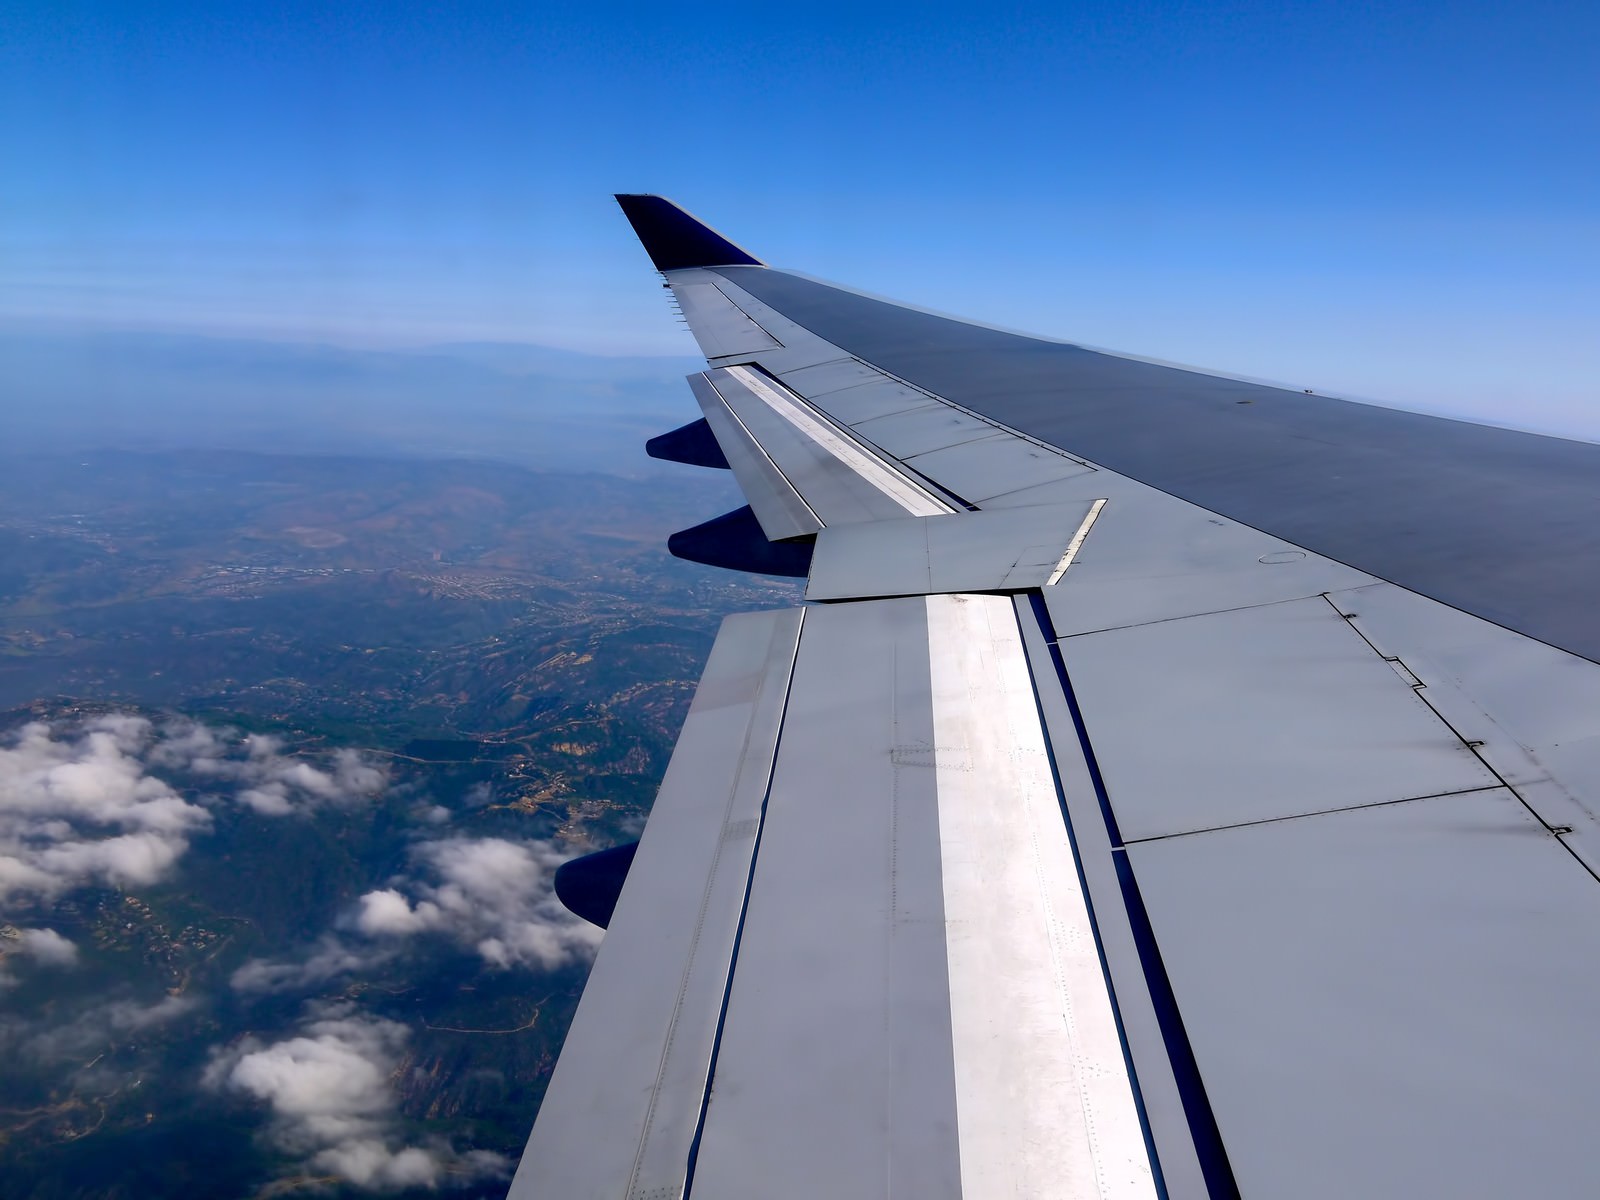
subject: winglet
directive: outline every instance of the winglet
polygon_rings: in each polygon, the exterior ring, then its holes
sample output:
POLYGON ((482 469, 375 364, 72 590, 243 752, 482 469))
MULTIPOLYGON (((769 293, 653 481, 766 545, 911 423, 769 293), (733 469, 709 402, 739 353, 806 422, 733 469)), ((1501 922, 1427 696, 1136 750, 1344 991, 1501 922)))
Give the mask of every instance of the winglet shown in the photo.
POLYGON ((661 271, 699 267, 730 265, 766 265, 691 216, 672 202, 660 196, 641 194, 617 194, 616 199, 657 269, 661 271))

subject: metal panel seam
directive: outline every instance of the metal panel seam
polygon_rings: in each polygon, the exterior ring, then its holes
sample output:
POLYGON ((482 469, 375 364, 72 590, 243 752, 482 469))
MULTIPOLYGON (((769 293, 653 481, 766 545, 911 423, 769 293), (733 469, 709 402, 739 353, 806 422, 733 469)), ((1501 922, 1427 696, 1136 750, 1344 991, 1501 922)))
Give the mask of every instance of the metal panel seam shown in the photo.
MULTIPOLYGON (((630 1178, 628 1195, 632 1196, 637 1188, 661 1090, 663 1079, 677 1033, 678 1021, 698 950, 719 864, 727 843, 725 837, 719 837, 712 859, 697 915, 695 928, 668 1031, 659 1061, 655 1084, 645 1116, 630 1178)), ((799 609, 794 638, 794 645, 789 654, 785 684, 785 707, 804 620, 804 609, 799 609)), ((752 720, 747 724, 738 760, 741 767, 746 762, 755 733, 757 709, 752 707, 752 720)), ((724 827, 739 795, 737 771, 724 810, 724 827)), ((776 744, 781 735, 783 711, 780 707, 772 752, 768 765, 769 785, 776 754, 776 744)), ((738 931, 736 927, 734 944, 730 951, 728 974, 736 957, 738 931)), ((759 828, 751 852, 752 867, 759 848, 759 828)), ((712 1055, 707 1068, 707 1081, 715 1062, 715 1038, 712 1055)))
MULTIPOLYGON (((775 342, 779 348, 785 348, 785 343, 753 316, 733 297, 728 294, 727 286, 713 280, 711 284, 727 301, 749 321, 775 342)), ((721 357, 735 357, 735 354, 721 357)))
MULTIPOLYGON (((1410 685, 1414 693, 1463 744, 1499 782, 1499 785, 1510 791, 1524 807, 1590 875, 1600 882, 1600 872, 1559 835, 1565 827, 1550 822, 1525 797, 1519 787, 1508 780, 1482 752, 1482 743, 1465 737, 1426 694, 1427 684, 1405 667, 1416 683, 1410 685)), ((1346 606, 1336 602, 1330 594, 1322 593, 1323 597, 1345 623, 1377 654, 1392 665, 1406 666, 1398 656, 1385 655, 1367 636, 1355 622, 1359 614, 1345 611, 1346 606)))
POLYGON ((1340 813, 1387 807, 1486 791, 1508 790, 1503 781, 1475 787, 1456 789, 1400 798, 1344 805, 1302 813, 1298 812, 1258 819, 1177 831, 1129 839, 1123 845, 1134 846, 1205 834, 1279 823, 1340 813))
POLYGON ((1056 671, 1111 841, 1118 880, 1149 991, 1190 1124, 1190 1130, 1212 1200, 1238 1200, 1240 1193, 1169 978, 1118 828, 1095 751, 1066 668, 1042 593, 1028 593, 1034 616, 1047 640, 1051 661, 1056 671))
POLYGON ((978 506, 905 461, 895 460, 904 473, 915 477, 914 482, 920 482, 926 489, 952 501, 966 511, 976 511, 978 506))
MULTIPOLYGON (((893 372, 873 361, 859 354, 828 340, 790 316, 775 308, 785 319, 823 344, 835 347, 840 351, 840 358, 829 362, 854 360, 881 374, 886 378, 910 388, 956 410, 988 424, 999 430, 1020 440, 1050 451, 1092 470, 1101 470, 1105 469, 1063 447, 1058 446, 1005 424, 992 416, 976 411, 893 372)), ((1105 353, 1120 357, 1134 357, 1121 355, 1111 351, 1094 351, 1098 353, 1105 353)), ((727 284, 741 291, 731 280, 724 280, 727 284)), ((1200 371, 1200 368, 1177 368, 1182 370, 1200 371)), ((882 301, 886 303, 893 304, 897 307, 903 307, 892 301, 882 301)), ((723 290, 722 285, 715 285, 719 291, 723 290)), ((1282 385, 1264 385, 1278 387, 1282 385)), ((737 307, 737 302, 733 301, 737 307)))
POLYGON ((859 477, 892 499, 912 515, 928 516, 953 511, 950 506, 906 475, 899 460, 888 460, 870 451, 854 435, 839 428, 785 385, 749 367, 733 366, 725 369, 777 413, 818 444, 833 453, 833 448, 818 432, 835 439, 846 454, 834 454, 859 477), (761 389, 768 391, 779 401, 790 406, 794 412, 788 412, 761 394, 761 389), (848 459, 851 454, 859 457, 869 470, 858 470, 848 459), (805 429, 796 417, 810 421, 817 427, 816 431, 805 429), (931 511, 916 511, 921 506, 932 506, 931 511), (909 493, 909 497, 897 494, 898 490, 909 493))
POLYGON ((1060 446, 1055 445, 1003 423, 994 417, 966 407, 960 403, 895 374, 879 365, 857 355, 850 356, 877 371, 887 378, 919 392, 957 411, 972 417, 1019 441, 1047 450, 1056 455, 1091 470, 1097 471, 1106 469, 1060 446))
POLYGON ((754 447, 771 466, 781 479, 782 478, 819 526, 825 528, 826 524, 767 451, 761 443, 748 428, 742 419, 720 390, 716 386, 716 380, 708 372, 701 373, 723 404, 729 414, 739 426, 754 447))
POLYGON ((1306 595, 1295 595, 1216 609, 1206 609, 1196 612, 1186 612, 1123 625, 1104 626, 1063 635, 1052 635, 1052 645, 1101 634, 1136 629, 1179 621, 1296 603, 1319 597, 1328 598, 1328 592, 1319 592, 1306 595))
POLYGON ((1029 618, 1033 620, 1031 632, 1038 635, 1039 645, 1048 651, 1049 644, 1033 610, 1039 602, 1037 588, 1013 596, 1013 603, 1028 665, 1036 712, 1043 732, 1046 756, 1055 785, 1060 813, 1071 848, 1080 887, 1123 1054, 1124 1062, 1133 1093, 1158 1195, 1167 1200, 1168 1193, 1150 1123, 1143 1092, 1129 1046, 1122 1010, 1107 959, 1093 895, 1082 866, 1082 854, 1067 805, 1055 748, 1040 695, 1040 685, 1034 657, 1028 650, 1034 638, 1030 637, 1029 618))
POLYGON ((1060 801, 1015 605, 1008 597, 944 594, 927 598, 933 711, 939 778, 939 818, 950 954, 949 967, 964 1186, 971 1195, 1047 1195, 1064 1186, 1074 1195, 1150 1197, 1156 1194, 1148 1142, 1075 860, 1060 814, 1060 801))
POLYGON ((801 607, 799 628, 790 662, 777 734, 767 768, 767 776, 737 925, 728 964, 728 968, 697 1119, 687 1158, 682 1200, 689 1200, 715 1077, 716 1069, 750 898, 756 867, 760 859, 761 843, 765 830, 767 809, 777 765, 800 646, 805 632, 805 609, 801 607))

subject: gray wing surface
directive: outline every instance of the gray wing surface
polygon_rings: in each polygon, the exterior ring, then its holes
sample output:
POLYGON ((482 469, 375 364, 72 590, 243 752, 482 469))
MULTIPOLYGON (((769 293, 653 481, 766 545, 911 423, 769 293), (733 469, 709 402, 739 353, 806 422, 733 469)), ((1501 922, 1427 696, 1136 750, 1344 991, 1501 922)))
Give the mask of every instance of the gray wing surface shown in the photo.
POLYGON ((718 637, 511 1191, 515 1197, 1378 1197, 1596 1194, 1590 1130, 1600 1110, 1594 1014, 1600 1010, 1600 627, 1592 603, 1600 577, 1600 447, 1313 396, 966 324, 767 267, 658 196, 619 198, 709 360, 691 383, 708 428, 750 502, 749 517, 701 526, 692 556, 732 566, 770 563, 776 547, 808 574, 805 608, 729 617, 718 637))

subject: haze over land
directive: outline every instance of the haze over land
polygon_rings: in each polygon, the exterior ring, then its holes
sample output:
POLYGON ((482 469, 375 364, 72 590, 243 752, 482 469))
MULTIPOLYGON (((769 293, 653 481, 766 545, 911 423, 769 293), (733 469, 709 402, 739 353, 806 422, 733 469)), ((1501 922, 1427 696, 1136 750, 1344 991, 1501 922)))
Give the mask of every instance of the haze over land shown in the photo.
POLYGON ((643 455, 643 440, 697 416, 684 377, 701 359, 596 356, 519 342, 354 346, 43 318, 0 322, 0 1050, 12 1064, 0 1082, 0 1172, 7 1198, 252 1196, 289 1191, 501 1195, 535 1113, 599 937, 555 902, 550 877, 561 859, 638 835, 721 613, 794 601, 795 588, 690 566, 665 554, 667 535, 743 502, 727 475, 661 464, 643 455))
POLYGON ((794 601, 794 587, 689 566, 665 555, 666 535, 739 502, 725 474, 652 464, 638 439, 693 416, 677 365, 617 361, 609 378, 582 357, 479 346, 425 356, 116 336, 95 344, 92 369, 59 346, 36 358, 35 452, 0 455, 0 1046, 12 1064, 0 1086, 0 1168, 10 1197, 247 1195, 296 1189, 499 1195, 523 1143, 598 938, 554 901, 550 875, 560 859, 638 834, 721 613, 794 601), (638 479, 581 468, 634 468, 638 479))
POLYGON ((11 452, 56 450, 217 448, 363 455, 491 458, 532 466, 643 474, 656 465, 640 452, 642 440, 694 416, 682 379, 703 362, 693 358, 625 358, 589 355, 526 344, 456 344, 399 350, 351 349, 331 345, 13 322, 0 325, 0 376, 7 405, 4 448, 11 452))

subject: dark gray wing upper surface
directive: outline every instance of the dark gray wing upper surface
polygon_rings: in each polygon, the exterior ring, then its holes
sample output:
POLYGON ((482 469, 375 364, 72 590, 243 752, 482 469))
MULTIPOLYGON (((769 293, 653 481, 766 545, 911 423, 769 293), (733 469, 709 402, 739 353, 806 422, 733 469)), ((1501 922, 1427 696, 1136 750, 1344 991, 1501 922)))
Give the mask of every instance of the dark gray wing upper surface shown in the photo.
POLYGON ((1600 589, 1600 446, 1243 382, 973 325, 899 306, 781 271, 744 267, 717 272, 808 330, 882 369, 1007 426, 1229 517, 1563 649, 1600 662, 1600 623, 1594 616, 1600 589))
POLYGON ((651 451, 732 467, 751 508, 674 537, 674 551, 724 565, 807 574, 806 608, 730 618, 719 636, 512 1190, 517 1197, 1269 1197, 1594 1195, 1600 948, 1600 626, 1590 604, 1600 577, 1600 447, 1335 400, 970 325, 769 268, 658 197, 619 197, 709 359, 692 383, 705 423, 651 451))

